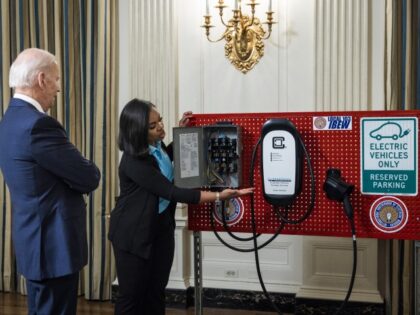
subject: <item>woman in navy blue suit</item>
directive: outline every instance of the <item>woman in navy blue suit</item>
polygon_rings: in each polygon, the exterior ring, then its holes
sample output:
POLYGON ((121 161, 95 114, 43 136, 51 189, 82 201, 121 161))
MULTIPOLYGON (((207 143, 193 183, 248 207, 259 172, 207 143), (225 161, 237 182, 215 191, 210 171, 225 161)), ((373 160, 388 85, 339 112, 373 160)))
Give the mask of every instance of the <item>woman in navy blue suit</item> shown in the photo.
MULTIPOLYGON (((119 147, 123 154, 119 167, 120 195, 111 216, 109 238, 112 243, 114 250, 119 287, 119 293, 115 306, 115 314, 143 314, 158 315, 165 314, 165 288, 168 282, 174 254, 174 232, 175 222, 174 215, 177 202, 196 204, 204 202, 213 202, 252 193, 253 189, 249 188, 240 190, 226 189, 221 192, 211 192, 179 188, 173 184, 172 145, 166 147, 163 141, 165 134, 162 118, 154 105, 149 102, 133 98, 124 108, 120 116, 119 147)), ((180 126, 186 126, 192 113, 187 111, 180 122, 180 126)))

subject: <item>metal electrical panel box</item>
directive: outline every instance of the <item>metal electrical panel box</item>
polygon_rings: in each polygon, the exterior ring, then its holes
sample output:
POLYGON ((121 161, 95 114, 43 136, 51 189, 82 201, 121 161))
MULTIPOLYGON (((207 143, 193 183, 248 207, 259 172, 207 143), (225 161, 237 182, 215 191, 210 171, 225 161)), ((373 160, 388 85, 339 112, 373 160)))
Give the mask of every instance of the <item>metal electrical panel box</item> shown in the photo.
POLYGON ((185 188, 223 188, 227 187, 236 188, 242 186, 242 169, 241 160, 242 150, 241 127, 229 124, 217 124, 208 126, 194 127, 177 127, 173 129, 174 139, 174 179, 177 186, 185 188))

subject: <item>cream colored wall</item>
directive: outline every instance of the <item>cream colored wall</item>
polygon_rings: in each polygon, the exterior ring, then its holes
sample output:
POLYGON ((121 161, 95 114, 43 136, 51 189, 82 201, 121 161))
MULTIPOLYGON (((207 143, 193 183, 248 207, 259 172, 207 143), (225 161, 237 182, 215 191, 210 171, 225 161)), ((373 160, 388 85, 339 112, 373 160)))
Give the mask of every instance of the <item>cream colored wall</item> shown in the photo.
MULTIPOLYGON (((355 0, 351 1, 329 0, 273 0, 273 7, 278 24, 274 25, 272 37, 265 44, 265 55, 252 71, 245 75, 234 68, 224 56, 224 43, 211 44, 205 39, 204 31, 201 27, 205 1, 189 0, 166 1, 162 0, 120 0, 120 42, 124 47, 120 47, 120 107, 132 97, 154 98, 161 110, 169 114, 167 125, 173 126, 182 112, 188 110, 198 113, 256 112, 279 112, 348 109, 383 109, 383 64, 384 4, 381 0, 355 0), (143 42, 147 36, 142 31, 146 24, 160 19, 166 19, 171 26, 170 34, 166 34, 151 47, 143 42), (167 68, 171 70, 154 82, 143 79, 150 76, 150 69, 141 68, 144 47, 159 53, 147 57, 159 74, 167 68), (175 89, 167 100, 164 96, 168 89, 175 89), (162 57, 166 65, 161 64, 162 57)), ((282 235, 268 249, 261 251, 261 267, 269 291, 296 293, 302 297, 343 299, 351 271, 352 244, 350 238, 307 237, 282 235)), ((212 287, 253 290, 260 290, 252 255, 238 254, 222 246, 211 233, 203 233, 203 283, 205 287, 212 287)), ((352 300, 380 302, 377 274, 378 267, 377 241, 370 239, 359 240, 359 267, 352 300)), ((191 257, 191 235, 185 228, 186 212, 183 208, 178 211, 177 251, 169 287, 183 288, 193 284, 191 257)))
MULTIPOLYGON (((314 23, 313 13, 315 1, 274 1, 273 8, 276 12, 281 12, 275 17, 279 23, 274 26, 273 33, 268 41, 265 41, 264 55, 256 67, 245 75, 233 67, 224 56, 224 42, 212 44, 206 40, 203 29, 199 27, 202 23, 202 16, 204 1, 180 0, 179 5, 183 7, 189 7, 191 11, 186 19, 180 19, 178 35, 179 43, 179 97, 181 110, 191 108, 196 112, 214 113, 225 112, 265 112, 288 111, 310 111, 313 107, 315 94, 313 81, 314 73, 314 54, 307 51, 314 52, 313 27, 306 27, 314 23), (300 19, 289 19, 294 15, 299 15, 300 19)), ((212 29, 214 39, 220 36, 221 29, 212 29)), ((218 24, 218 19, 214 17, 214 21, 218 24)), ((268 1, 262 1, 262 5, 268 1)))

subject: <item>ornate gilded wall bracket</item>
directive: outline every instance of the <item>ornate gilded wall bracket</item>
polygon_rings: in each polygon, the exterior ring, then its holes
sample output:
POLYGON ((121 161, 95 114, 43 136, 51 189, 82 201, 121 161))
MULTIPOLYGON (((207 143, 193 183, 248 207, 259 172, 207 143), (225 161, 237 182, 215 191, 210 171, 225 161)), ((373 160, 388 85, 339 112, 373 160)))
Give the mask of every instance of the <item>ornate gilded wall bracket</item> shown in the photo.
POLYGON ((251 15, 242 14, 241 0, 235 1, 235 9, 232 10, 233 16, 226 24, 223 19, 223 10, 227 7, 224 3, 224 0, 218 0, 218 4, 214 7, 218 9, 221 22, 226 28, 222 36, 216 40, 210 39, 210 29, 214 27, 211 23, 211 17, 208 6, 202 27, 205 28, 207 39, 211 42, 216 42, 225 39, 225 55, 236 68, 245 74, 252 69, 257 64, 264 54, 264 45, 263 40, 270 37, 272 29, 272 25, 277 23, 273 21, 273 12, 271 9, 271 0, 267 13, 267 20, 263 23, 255 16, 255 6, 259 4, 252 0, 247 4, 251 9, 251 15), (267 33, 263 28, 262 23, 267 25, 267 33))

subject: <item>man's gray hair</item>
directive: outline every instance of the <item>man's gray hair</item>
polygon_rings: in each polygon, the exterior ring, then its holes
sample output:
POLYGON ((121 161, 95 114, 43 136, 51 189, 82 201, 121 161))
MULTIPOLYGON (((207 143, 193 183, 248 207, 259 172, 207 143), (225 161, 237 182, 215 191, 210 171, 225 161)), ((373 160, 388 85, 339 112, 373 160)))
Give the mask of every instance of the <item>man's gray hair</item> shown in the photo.
POLYGON ((38 74, 42 71, 45 71, 55 63, 57 62, 55 56, 47 51, 41 49, 35 48, 30 48, 22 51, 17 57, 11 66, 9 76, 9 86, 12 88, 29 88, 33 87, 36 83, 38 74))

